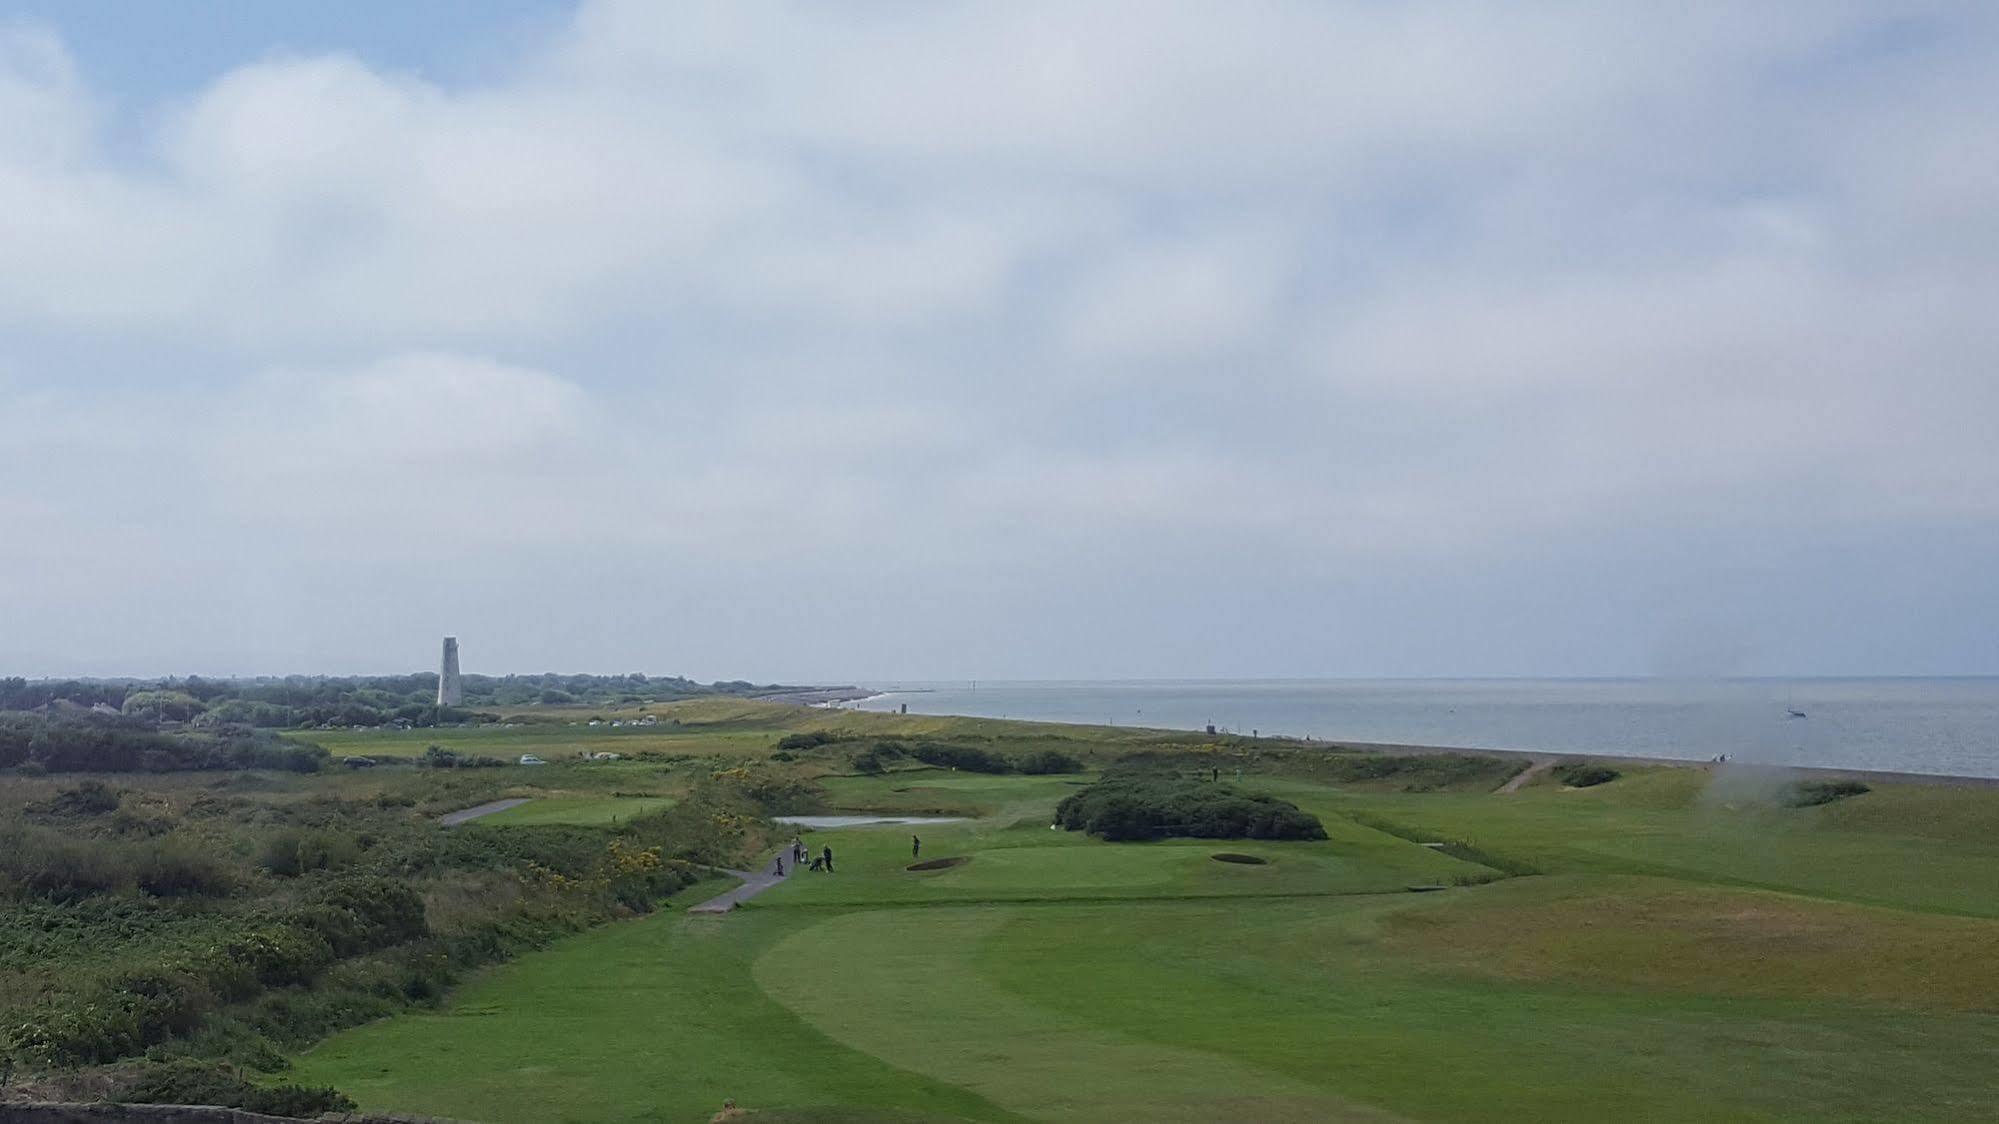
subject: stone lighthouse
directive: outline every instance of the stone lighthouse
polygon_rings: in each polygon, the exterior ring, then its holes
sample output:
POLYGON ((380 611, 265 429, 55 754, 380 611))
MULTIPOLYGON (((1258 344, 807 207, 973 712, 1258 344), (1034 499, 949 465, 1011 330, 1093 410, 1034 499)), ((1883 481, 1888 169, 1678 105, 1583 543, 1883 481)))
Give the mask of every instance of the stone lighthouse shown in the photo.
POLYGON ((446 637, 443 641, 438 683, 437 704, 441 706, 456 706, 460 704, 462 696, 458 643, 456 637, 446 637))

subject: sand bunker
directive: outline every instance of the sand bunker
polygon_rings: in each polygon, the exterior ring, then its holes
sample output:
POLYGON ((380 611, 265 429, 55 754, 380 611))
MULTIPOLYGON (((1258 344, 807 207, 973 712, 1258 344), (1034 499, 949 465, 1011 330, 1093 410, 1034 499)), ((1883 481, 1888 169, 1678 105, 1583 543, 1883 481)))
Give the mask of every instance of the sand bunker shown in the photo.
POLYGON ((968 856, 955 856, 922 861, 909 865, 905 869, 909 871, 926 871, 944 869, 968 864, 972 859, 968 856))

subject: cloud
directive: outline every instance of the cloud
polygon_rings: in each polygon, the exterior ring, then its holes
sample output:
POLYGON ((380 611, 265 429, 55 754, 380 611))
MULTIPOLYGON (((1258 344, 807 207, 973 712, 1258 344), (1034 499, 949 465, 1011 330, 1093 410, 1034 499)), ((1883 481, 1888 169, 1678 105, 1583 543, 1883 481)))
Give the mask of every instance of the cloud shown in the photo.
POLYGON ((1072 346, 1091 358, 1150 360, 1211 359, 1265 337, 1276 325, 1279 301, 1288 265, 1281 251, 1266 240, 1226 236, 1192 244, 1143 245, 1122 253, 1086 278, 1067 310, 1066 334, 1072 346))
MULTIPOLYGON (((172 103, 129 106, 49 29, 0 29, 0 510, 33 540, 0 563, 0 588, 107 589, 128 614, 209 572, 248 585, 285 571, 346 597, 365 576, 410 606, 477 593, 517 605, 579 566, 597 575, 565 596, 630 614, 634 575, 692 574, 722 602, 767 605, 770 589, 918 587, 934 606, 1011 590, 999 623, 1120 589, 1096 635, 1137 627, 1144 602, 1295 577, 1311 598, 1410 571, 1472 589, 1493 559, 1585 572, 1598 544, 1648 532, 1731 547, 1779 524, 1797 543, 1975 536, 1998 513, 1999 467, 1983 422, 1999 410, 1990 309, 1999 295, 1999 149, 1981 115, 1994 94, 1995 16, 1959 3, 1523 4, 1118 3, 924 7, 596 0, 508 70, 460 83, 342 53, 254 57, 172 103), (120 542, 172 561, 134 577, 120 542)), ((43 653, 63 647, 61 622, 16 592, 0 603, 43 653)), ((339 597, 271 590, 265 609, 291 621, 339 597)), ((782 623, 775 610, 705 626, 716 644, 782 623)), ((846 651, 834 638, 801 640, 823 669, 846 651)), ((886 639, 863 663, 912 674, 886 639)), ((912 624, 900 642, 929 653, 951 646, 912 624)), ((1040 674, 1028 639, 1007 657, 1040 674)))
POLYGON ((251 422, 234 432, 235 450, 254 473, 342 462, 364 472, 418 473, 461 464, 478 471, 539 456, 579 438, 587 424, 588 404, 578 386, 546 373, 472 357, 438 353, 413 353, 390 357, 351 371, 321 372, 282 371, 259 377, 226 407, 230 423, 251 422))

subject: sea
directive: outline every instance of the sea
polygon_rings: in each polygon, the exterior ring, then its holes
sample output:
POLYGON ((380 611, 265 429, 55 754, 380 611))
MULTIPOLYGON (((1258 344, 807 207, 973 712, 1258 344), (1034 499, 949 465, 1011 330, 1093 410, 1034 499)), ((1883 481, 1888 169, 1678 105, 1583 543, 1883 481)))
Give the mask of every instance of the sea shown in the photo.
POLYGON ((1282 680, 1002 681, 863 684, 879 694, 847 705, 856 709, 1027 720, 1224 732, 1353 742, 1484 748, 1708 761, 1724 754, 1732 762, 1999 778, 1999 677, 1967 678, 1282 680))

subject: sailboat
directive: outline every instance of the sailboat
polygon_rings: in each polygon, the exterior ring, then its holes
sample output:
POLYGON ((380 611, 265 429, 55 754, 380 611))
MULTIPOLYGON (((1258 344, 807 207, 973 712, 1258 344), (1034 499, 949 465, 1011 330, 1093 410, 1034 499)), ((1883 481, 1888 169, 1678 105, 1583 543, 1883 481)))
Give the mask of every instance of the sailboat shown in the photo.
POLYGON ((1796 708, 1793 693, 1787 691, 1787 719, 1803 719, 1809 717, 1805 712, 1796 708))

